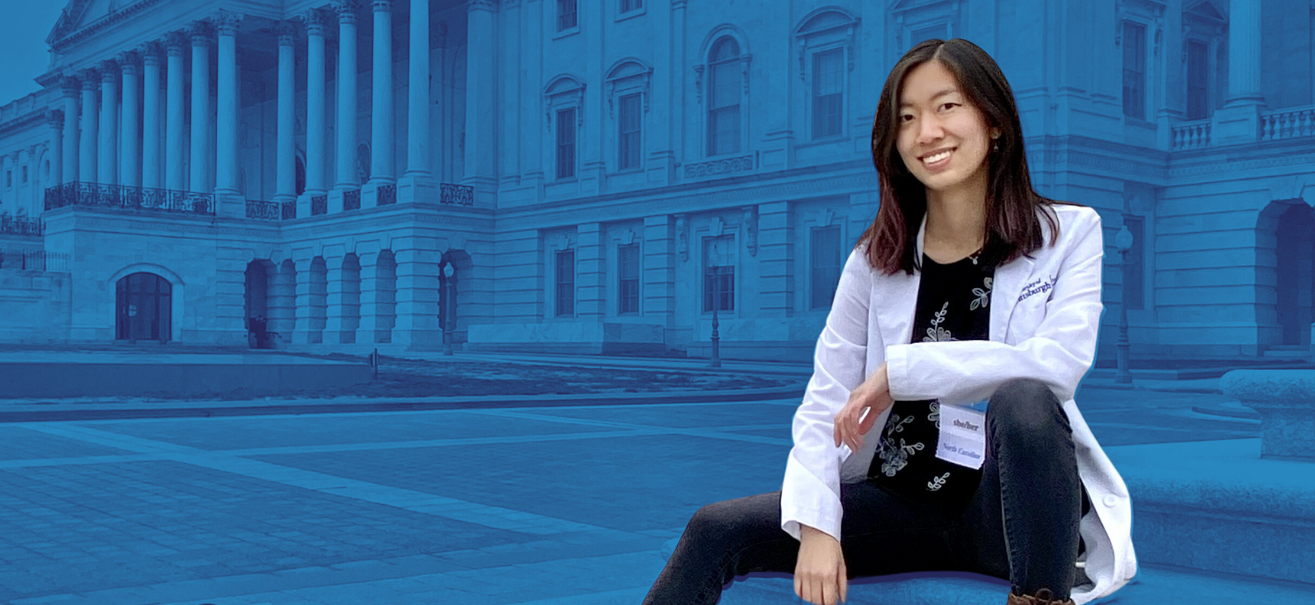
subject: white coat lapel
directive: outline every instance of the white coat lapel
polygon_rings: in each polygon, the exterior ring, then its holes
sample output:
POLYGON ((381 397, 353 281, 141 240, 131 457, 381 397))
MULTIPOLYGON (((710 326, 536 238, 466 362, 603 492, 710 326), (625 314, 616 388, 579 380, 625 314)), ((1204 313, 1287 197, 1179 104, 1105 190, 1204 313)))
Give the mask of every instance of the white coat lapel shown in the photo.
MULTIPOLYGON (((882 340, 885 345, 909 344, 912 333, 916 301, 922 272, 916 270, 911 276, 901 270, 889 276, 879 272, 874 282, 871 304, 875 310, 882 340)), ((925 214, 916 241, 915 258, 921 258, 926 220, 925 214)), ((912 341, 917 342, 919 338, 913 337, 912 341)))
MULTIPOLYGON (((1025 256, 1021 256, 1013 261, 996 268, 992 285, 989 339, 993 341, 1004 342, 1008 326, 1027 279, 1031 274, 1034 260, 1025 256)), ((1039 250, 1032 254, 1040 254, 1039 250)))

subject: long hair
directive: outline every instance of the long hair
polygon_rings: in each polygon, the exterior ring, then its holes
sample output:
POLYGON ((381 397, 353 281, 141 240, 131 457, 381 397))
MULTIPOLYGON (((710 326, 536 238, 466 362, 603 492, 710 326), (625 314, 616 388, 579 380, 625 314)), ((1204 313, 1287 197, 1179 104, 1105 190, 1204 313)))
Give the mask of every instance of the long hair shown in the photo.
POLYGON ((889 275, 901 270, 911 275, 921 259, 915 259, 916 236, 927 207, 925 186, 908 169, 895 147, 899 129, 898 97, 908 71, 932 60, 941 63, 954 77, 967 100, 981 112, 988 127, 999 130, 998 150, 989 151, 986 160, 989 164, 984 245, 980 259, 992 267, 1007 263, 1024 254, 1028 255, 1045 244, 1037 210, 1040 206, 1052 230, 1051 246, 1059 237, 1058 220, 1050 206, 1057 204, 1078 205, 1047 199, 1033 189, 1026 160, 1021 124, 1012 90, 995 61, 983 49, 964 39, 939 40, 934 38, 915 45, 899 60, 887 78, 876 111, 871 140, 873 159, 880 181, 880 204, 876 217, 855 246, 867 245, 866 253, 869 264, 889 275))

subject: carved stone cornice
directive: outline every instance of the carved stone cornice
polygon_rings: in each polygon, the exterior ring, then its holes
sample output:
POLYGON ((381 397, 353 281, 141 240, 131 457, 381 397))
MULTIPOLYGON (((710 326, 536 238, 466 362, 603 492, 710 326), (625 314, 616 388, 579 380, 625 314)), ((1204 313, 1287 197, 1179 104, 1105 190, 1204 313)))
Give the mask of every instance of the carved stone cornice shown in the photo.
POLYGON ((160 54, 161 44, 156 41, 151 41, 145 43, 138 47, 137 51, 141 57, 144 66, 160 65, 160 54))
POLYGON ((174 31, 166 34, 163 39, 163 44, 166 50, 167 56, 182 56, 188 44, 187 35, 181 31, 174 31))
POLYGON ((211 20, 217 35, 222 36, 236 36, 237 29, 243 19, 242 15, 228 11, 222 10, 217 12, 211 20))
POLYGON ((291 46, 296 44, 298 33, 298 28, 296 23, 292 21, 281 21, 276 24, 275 30, 278 40, 279 46, 291 46))

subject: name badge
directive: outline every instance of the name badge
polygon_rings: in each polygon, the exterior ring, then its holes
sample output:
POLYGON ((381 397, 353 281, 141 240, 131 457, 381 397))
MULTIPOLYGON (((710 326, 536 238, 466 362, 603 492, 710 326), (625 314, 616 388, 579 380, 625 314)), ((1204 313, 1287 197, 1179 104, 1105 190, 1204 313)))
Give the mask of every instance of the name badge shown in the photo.
POLYGON ((958 465, 974 469, 980 469, 984 461, 985 453, 985 413, 976 409, 977 405, 967 407, 942 403, 939 407, 940 426, 936 457, 958 465))

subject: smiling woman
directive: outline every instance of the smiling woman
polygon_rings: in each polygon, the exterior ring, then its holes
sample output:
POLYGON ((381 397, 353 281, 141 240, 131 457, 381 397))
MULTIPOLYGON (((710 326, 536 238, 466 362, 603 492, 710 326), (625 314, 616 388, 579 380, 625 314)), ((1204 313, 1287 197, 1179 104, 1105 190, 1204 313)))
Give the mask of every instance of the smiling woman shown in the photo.
POLYGON ((849 578, 929 571, 967 571, 1010 581, 1009 605, 1074 605, 1109 594, 1128 582, 1136 571, 1127 488, 1083 421, 1072 394, 1093 361, 1101 311, 1102 234, 1099 214, 1087 207, 1045 199, 1032 188, 1024 151, 1022 130, 1012 91, 994 60, 970 41, 955 39, 922 41, 901 58, 887 78, 874 119, 872 150, 881 188, 878 214, 845 263, 832 307, 815 349, 815 371, 793 420, 793 445, 780 491, 709 504, 694 514, 644 604, 715 603, 728 580, 749 572, 793 572, 795 593, 811 604, 832 605, 847 598, 849 578))

